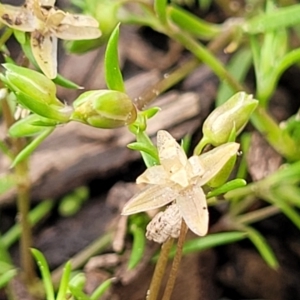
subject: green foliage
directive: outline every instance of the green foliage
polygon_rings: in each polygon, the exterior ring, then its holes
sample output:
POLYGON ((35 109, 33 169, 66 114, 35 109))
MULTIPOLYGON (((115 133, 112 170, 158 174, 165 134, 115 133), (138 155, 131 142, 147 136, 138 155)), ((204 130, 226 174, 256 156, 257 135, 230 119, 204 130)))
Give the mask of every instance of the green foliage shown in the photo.
MULTIPOLYGON (((264 260, 271 268, 278 269, 279 264, 273 251, 265 237, 250 225, 278 213, 283 213, 300 230, 299 198, 300 170, 300 131, 299 112, 278 124, 269 112, 269 101, 276 89, 279 81, 286 69, 299 63, 300 49, 293 41, 292 32, 299 32, 300 4, 282 6, 267 0, 265 8, 257 4, 251 13, 240 11, 238 20, 227 20, 222 24, 215 24, 193 14, 191 9, 195 3, 188 0, 173 0, 170 5, 167 0, 155 0, 153 4, 148 1, 132 1, 133 9, 122 1, 98 0, 74 1, 85 13, 93 16, 98 20, 102 36, 94 40, 70 42, 66 44, 69 51, 76 53, 83 53, 107 43, 105 55, 105 75, 107 90, 84 91, 70 107, 57 98, 56 85, 78 89, 78 85, 59 75, 51 80, 39 72, 17 66, 9 55, 5 43, 12 33, 29 61, 40 71, 41 65, 35 58, 30 38, 31 33, 19 31, 16 23, 10 24, 2 18, 3 23, 15 29, 4 30, 0 40, 0 45, 5 54, 4 70, 0 76, 3 86, 0 101, 4 120, 11 120, 17 104, 31 111, 29 115, 15 122, 8 121, 10 142, 26 137, 27 145, 15 153, 5 141, 0 141, 0 150, 12 160, 12 167, 19 168, 18 163, 30 157, 34 151, 59 125, 74 121, 98 128, 110 128, 127 127, 136 139, 126 147, 140 152, 147 168, 162 165, 168 168, 182 150, 178 145, 176 155, 157 148, 147 133, 147 123, 160 109, 154 106, 140 112, 126 92, 118 56, 118 46, 120 22, 150 27, 180 44, 194 56, 193 61, 185 63, 154 87, 159 95, 190 74, 197 65, 204 62, 221 81, 216 102, 216 108, 205 120, 202 128, 203 137, 194 148, 193 163, 182 166, 180 181, 173 180, 177 170, 170 169, 174 177, 160 176, 166 187, 172 180, 179 186, 185 173, 189 184, 197 176, 202 179, 203 187, 203 201, 213 205, 226 202, 229 211, 224 211, 220 221, 226 223, 228 232, 215 233, 186 242, 183 248, 185 254, 235 242, 248 238, 264 260), (246 155, 250 146, 250 134, 242 132, 249 120, 255 128, 266 140, 288 163, 282 168, 259 181, 247 184, 248 173, 246 155), (215 150, 234 140, 240 141, 242 154, 235 177, 230 177, 237 160, 236 152, 219 168, 220 163, 226 153, 215 150), (253 65, 255 73, 256 88, 254 100, 243 83, 253 65), (234 54, 226 65, 215 54, 224 49, 234 54), (267 206, 253 210, 258 199, 266 201, 267 206), (202 153, 208 145, 218 147, 206 153, 202 153), (184 5, 190 7, 189 11, 177 5, 184 5), (203 45, 200 40, 207 42, 203 45), (210 179, 203 182, 203 178, 210 179)), ((84 291, 85 277, 81 272, 71 279, 71 264, 66 263, 57 296, 55 294, 48 266, 43 254, 33 248, 32 252, 39 266, 48 300, 62 300, 72 296, 76 299, 96 300, 111 286, 113 279, 107 280, 89 296, 84 291)), ((6 286, 17 273, 16 268, 11 264, 8 249, 22 234, 22 229, 18 223, 0 237, 0 288, 6 286)), ((147 218, 140 215, 130 219, 128 227, 133 240, 128 269, 134 269, 142 259, 146 244, 144 234, 147 218)), ((69 216, 77 212, 88 196, 88 190, 83 187, 64 197, 58 209, 62 215, 69 216)), ((30 226, 39 221, 53 206, 53 202, 45 201, 29 213, 30 226)), ((17 177, 8 175, 0 178, 0 195, 18 186, 17 177)), ((211 5, 212 0, 198 1, 203 13, 211 5)), ((186 152, 193 144, 188 141, 183 147, 186 152)), ((176 198, 177 204, 183 199, 181 194, 176 198)), ((143 108, 154 99, 146 99, 143 108)), ((0 9, 9 10, 5 5, 0 4, 0 9)), ((193 216, 193 210, 188 210, 188 216, 193 216)), ((231 14, 223 6, 226 16, 231 14)), ((167 204, 176 199, 169 197, 167 204)), ((216 5, 222 7, 220 0, 216 5)), ((147 207, 151 207, 152 203, 147 203, 147 207)), ((173 248, 171 256, 176 252, 173 248)))
POLYGON ((105 55, 105 71, 106 83, 109 89, 114 90, 120 91, 121 92, 125 92, 125 89, 122 75, 119 64, 118 53, 118 46, 119 30, 119 26, 118 24, 112 33, 107 45, 107 47, 105 55))

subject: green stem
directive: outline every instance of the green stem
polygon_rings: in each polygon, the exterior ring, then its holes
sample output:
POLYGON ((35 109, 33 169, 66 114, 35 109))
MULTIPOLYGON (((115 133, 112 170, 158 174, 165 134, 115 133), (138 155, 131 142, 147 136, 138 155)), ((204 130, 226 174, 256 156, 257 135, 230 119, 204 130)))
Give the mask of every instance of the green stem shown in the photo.
POLYGON ((174 239, 173 238, 169 238, 162 246, 160 255, 156 264, 154 274, 153 274, 151 282, 148 293, 147 300, 155 300, 157 299, 161 284, 163 276, 165 272, 166 266, 168 261, 169 253, 173 244, 174 239))
POLYGON ((171 297, 175 283, 177 276, 182 256, 182 252, 184 243, 186 236, 187 231, 188 229, 186 224, 184 220, 182 220, 180 235, 178 240, 176 252, 175 256, 173 260, 171 271, 169 275, 168 281, 166 286, 162 300, 169 300, 171 297))
POLYGON ((252 123, 256 128, 267 140, 274 148, 280 154, 288 159, 288 160, 295 161, 300 159, 300 148, 295 142, 289 135, 283 133, 283 132, 275 121, 267 112, 264 108, 259 106, 252 115, 251 119, 252 123))
POLYGON ((236 91, 242 91, 246 88, 240 84, 226 69, 224 65, 215 57, 212 51, 204 46, 198 41, 197 41, 186 33, 179 31, 174 30, 169 32, 168 35, 186 47, 190 52, 194 54, 196 58, 209 66, 215 73, 221 81, 225 81, 236 91))
MULTIPOLYGON (((32 227, 36 224, 51 211, 55 203, 53 200, 45 200, 37 206, 31 211, 29 213, 29 218, 30 224, 32 227)), ((6 248, 8 248, 17 241, 21 234, 22 229, 20 225, 21 224, 16 224, 8 230, 2 237, 1 240, 3 244, 6 248)))
POLYGON ((247 225, 260 221, 277 214, 280 213, 280 209, 278 207, 271 205, 273 206, 264 207, 264 208, 253 211, 235 218, 235 222, 239 223, 240 224, 247 225))
MULTIPOLYGON (((30 248, 32 247, 32 234, 31 227, 28 214, 30 209, 30 191, 31 185, 29 177, 28 161, 24 160, 18 164, 15 168, 15 173, 17 185, 17 197, 18 217, 20 225, 22 229, 21 237, 20 242, 20 249, 21 265, 23 269, 24 273, 25 282, 29 284, 33 283, 36 276, 34 269, 34 265, 32 256, 30 252, 30 248)), ((23 148, 24 144, 22 140, 18 139, 14 142, 19 153, 23 148)))
MULTIPOLYGON (((33 259, 31 254, 30 249, 32 245, 32 235, 30 223, 28 215, 30 207, 30 192, 31 184, 29 176, 28 162, 29 161, 25 160, 20 163, 14 168, 14 175, 16 179, 17 196, 18 218, 21 229, 22 228, 21 232, 20 247, 20 259, 24 277, 24 281, 29 285, 33 284, 36 277, 33 259)), ((6 127, 9 128, 15 121, 8 104, 6 100, 2 100, 3 114, 6 123, 6 127)), ((21 152, 25 144, 24 139, 16 139, 12 138, 11 141, 12 147, 12 151, 14 154, 14 156, 21 152)))
MULTIPOLYGON (((183 79, 194 70, 202 63, 198 58, 192 57, 183 64, 173 71, 165 75, 164 78, 154 85, 149 88, 139 97, 135 100, 135 104, 139 110, 143 110, 147 106, 162 93, 179 82, 183 79)), ((229 30, 224 32, 213 40, 208 44, 208 50, 205 51, 210 51, 213 53, 217 53, 227 45, 230 41, 232 37, 232 32, 229 30)))

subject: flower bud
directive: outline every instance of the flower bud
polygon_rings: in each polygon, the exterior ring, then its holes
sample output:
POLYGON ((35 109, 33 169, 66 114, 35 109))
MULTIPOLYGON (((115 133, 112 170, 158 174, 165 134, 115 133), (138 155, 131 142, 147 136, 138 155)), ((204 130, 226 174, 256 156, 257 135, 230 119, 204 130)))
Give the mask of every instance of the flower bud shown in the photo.
POLYGON ((258 101, 252 98, 252 95, 249 95, 244 92, 239 92, 233 96, 227 101, 225 103, 218 107, 208 116, 203 125, 203 134, 205 139, 212 145, 217 146, 222 144, 228 142, 230 136, 233 130, 235 130, 237 135, 241 132, 247 123, 252 113, 258 105, 258 101))
POLYGON ((71 112, 70 109, 56 98, 56 86, 52 81, 39 72, 11 64, 4 64, 6 71, 5 75, 0 76, 2 80, 15 94, 18 101, 22 106, 43 117, 56 120, 63 123, 68 121, 71 112))
POLYGON ((39 101, 49 105, 53 105, 61 107, 64 107, 64 104, 59 101, 56 97, 56 87, 54 83, 44 75, 40 73, 30 69, 17 66, 12 64, 7 63, 3 65, 6 70, 5 77, 2 78, 3 80, 13 92, 21 92, 26 95, 34 101, 39 101))
POLYGON ((109 90, 95 90, 86 92, 79 96, 73 103, 74 111, 71 116, 70 120, 78 121, 99 128, 116 128, 131 124, 136 120, 137 115, 137 111, 130 98, 125 93, 109 90))

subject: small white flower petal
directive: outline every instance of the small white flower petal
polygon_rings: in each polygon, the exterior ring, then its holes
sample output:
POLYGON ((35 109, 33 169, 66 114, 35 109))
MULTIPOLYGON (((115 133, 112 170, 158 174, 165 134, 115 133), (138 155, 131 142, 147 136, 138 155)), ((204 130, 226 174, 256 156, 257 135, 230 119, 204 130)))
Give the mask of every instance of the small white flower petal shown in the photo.
POLYGON ((60 24, 61 24, 62 20, 65 18, 66 14, 66 13, 60 10, 51 9, 49 12, 45 25, 45 27, 50 29, 55 28, 60 24))
POLYGON ((183 188, 187 187, 189 184, 189 179, 187 175, 187 173, 185 169, 180 169, 180 170, 170 176, 170 180, 175 183, 176 183, 182 187, 183 188))
POLYGON ((163 206, 169 203, 175 199, 178 195, 177 191, 172 188, 167 186, 165 187, 154 185, 150 185, 135 196, 129 200, 123 208, 122 215, 128 215, 149 210, 158 208, 163 206))
POLYGON ((93 39, 97 38, 101 36, 101 32, 98 28, 94 27, 79 27, 70 25, 62 24, 58 26, 58 27, 54 32, 55 36, 61 39, 68 40, 80 40, 93 39))
POLYGON ((164 169, 161 165, 157 165, 159 166, 154 166, 149 168, 145 170, 145 172, 140 175, 136 180, 137 185, 138 184, 142 183, 153 184, 162 185, 166 184, 167 180, 167 174, 164 169))
POLYGON ((198 185, 202 186, 212 179, 212 178, 218 174, 218 173, 228 161, 230 158, 237 154, 237 152, 239 148, 239 144, 238 143, 230 142, 232 143, 227 143, 217 147, 210 151, 203 154, 198 157, 199 161, 200 164, 203 165, 204 170, 204 174, 203 175, 197 182, 198 185))
POLYGON ((31 44, 32 52, 37 63, 43 72, 48 78, 52 79, 57 76, 57 37, 52 36, 48 33, 44 35, 39 32, 40 31, 36 31, 31 34, 31 44))
POLYGON ((49 7, 53 7, 56 1, 57 0, 40 0, 41 7, 42 6, 49 7))
POLYGON ((182 168, 184 168, 187 163, 187 157, 184 151, 176 141, 167 131, 161 130, 159 130, 157 136, 157 146, 161 165, 165 168, 167 172, 174 173, 181 169, 182 168))
POLYGON ((206 199, 205 195, 202 189, 198 186, 193 186, 181 191, 179 196, 176 199, 176 203, 178 206, 181 214, 187 225, 191 231, 200 236, 203 236, 207 234, 208 228, 209 218, 206 199))
POLYGON ((188 159, 188 163, 186 167, 187 171, 190 175, 191 179, 192 178, 199 176, 202 176, 204 173, 204 167, 200 160, 198 156, 193 156, 188 159))
POLYGON ((77 27, 93 27, 98 28, 99 26, 99 24, 97 20, 90 16, 84 15, 78 15, 74 14, 66 13, 64 18, 61 23, 63 25, 71 25, 77 27))
POLYGON ((36 23, 34 15, 28 10, 24 7, 23 6, 19 7, 8 5, 6 5, 0 4, 0 21, 10 27, 14 29, 15 29, 26 32, 31 32, 35 30, 36 28, 36 23))

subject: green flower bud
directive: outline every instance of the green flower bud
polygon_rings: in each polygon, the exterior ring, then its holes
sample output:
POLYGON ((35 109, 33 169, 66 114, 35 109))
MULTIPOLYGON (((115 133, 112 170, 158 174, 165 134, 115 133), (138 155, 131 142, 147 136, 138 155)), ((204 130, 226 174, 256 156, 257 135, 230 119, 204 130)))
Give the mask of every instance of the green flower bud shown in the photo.
POLYGON ((99 128, 116 128, 131 124, 137 119, 137 112, 135 107, 130 98, 125 93, 109 90, 95 90, 86 92, 79 96, 73 103, 74 111, 71 116, 70 120, 78 121, 99 128))
POLYGON ((10 64, 4 64, 6 71, 5 75, 1 76, 2 81, 14 92, 19 103, 26 108, 43 117, 56 120, 63 123, 68 121, 71 113, 70 108, 66 106, 56 98, 56 86, 52 81, 42 74, 36 71, 10 64))
POLYGON ((203 125, 203 134, 205 139, 212 145, 217 146, 222 144, 228 142, 228 141, 233 130, 235 130, 237 135, 241 132, 247 123, 252 113, 258 105, 258 101, 252 98, 252 95, 249 95, 244 92, 238 92, 222 105, 218 107, 208 116, 203 125))
POLYGON ((53 105, 60 107, 64 107, 64 104, 59 101, 56 97, 56 86, 52 81, 42 74, 33 70, 17 66, 12 64, 7 63, 3 65, 6 70, 5 76, 2 76, 2 79, 8 86, 12 91, 17 93, 21 92, 26 95, 34 101, 40 101, 44 103, 44 104, 53 105))

